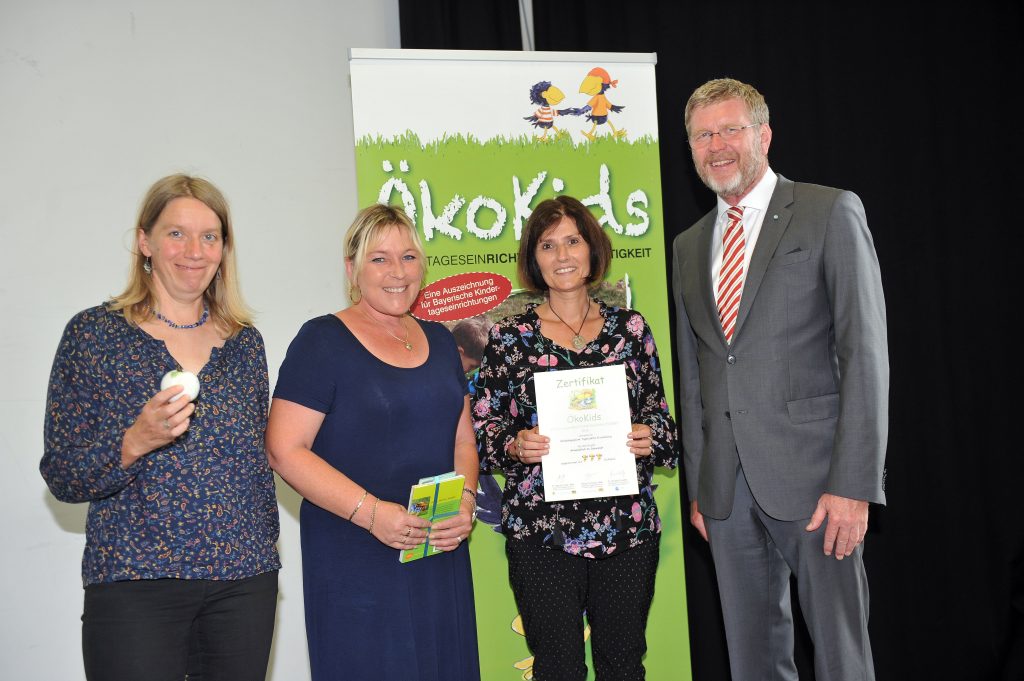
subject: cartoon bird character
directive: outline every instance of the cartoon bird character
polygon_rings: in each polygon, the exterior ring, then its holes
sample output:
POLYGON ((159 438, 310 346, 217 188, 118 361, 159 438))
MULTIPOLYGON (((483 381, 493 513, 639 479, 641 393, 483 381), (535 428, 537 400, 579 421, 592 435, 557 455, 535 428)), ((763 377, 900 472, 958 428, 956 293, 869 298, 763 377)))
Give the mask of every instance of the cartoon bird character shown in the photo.
POLYGON ((555 131, 556 139, 568 134, 554 125, 554 117, 566 114, 568 110, 560 111, 552 108, 565 99, 563 92, 548 81, 541 81, 532 86, 530 90, 530 99, 533 104, 540 105, 534 114, 523 119, 531 122, 534 126, 543 130, 543 134, 536 139, 540 141, 549 141, 548 135, 551 130, 555 131))
POLYGON ((626 135, 626 129, 616 129, 609 119, 609 113, 620 113, 625 107, 612 104, 604 94, 609 88, 617 86, 618 80, 612 80, 606 70, 596 66, 588 74, 581 84, 579 92, 584 94, 593 95, 586 106, 578 110, 580 114, 590 112, 587 117, 593 124, 590 131, 581 133, 590 140, 595 140, 597 126, 607 124, 616 138, 620 138, 626 135))

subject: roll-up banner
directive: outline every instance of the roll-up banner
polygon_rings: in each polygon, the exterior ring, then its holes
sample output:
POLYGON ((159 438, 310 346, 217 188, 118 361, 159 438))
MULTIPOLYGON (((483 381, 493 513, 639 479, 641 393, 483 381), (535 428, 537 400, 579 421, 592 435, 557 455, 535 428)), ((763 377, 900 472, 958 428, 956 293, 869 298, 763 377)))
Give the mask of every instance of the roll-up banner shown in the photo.
MULTIPOLYGON (((350 67, 359 205, 380 202, 403 206, 421 234, 428 259, 425 286, 412 312, 419 318, 445 324, 459 338, 479 337, 492 323, 540 299, 522 290, 515 274, 520 235, 533 207, 544 199, 567 193, 587 205, 610 236, 614 251, 610 271, 594 295, 610 305, 635 308, 645 316, 655 336, 671 406, 671 357, 656 104, 654 54, 352 49, 350 67)), ((480 519, 470 541, 482 678, 491 681, 532 679, 532 660, 508 583, 503 537, 498 530, 502 477, 483 475, 478 496, 480 519)), ((683 564, 679 472, 657 469, 655 483, 663 530, 655 596, 647 629, 648 652, 644 662, 653 681, 691 679, 683 564)), ((460 343, 469 382, 480 358, 469 340, 460 343)))

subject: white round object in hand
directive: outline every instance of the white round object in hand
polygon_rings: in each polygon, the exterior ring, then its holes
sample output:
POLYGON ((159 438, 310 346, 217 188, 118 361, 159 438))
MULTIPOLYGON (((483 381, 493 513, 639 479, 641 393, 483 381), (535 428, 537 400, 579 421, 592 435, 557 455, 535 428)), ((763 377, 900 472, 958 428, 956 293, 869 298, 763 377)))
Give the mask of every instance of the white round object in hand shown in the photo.
POLYGON ((180 385, 185 389, 171 398, 171 402, 185 395, 190 402, 196 399, 200 390, 200 384, 196 375, 187 371, 172 370, 163 376, 160 386, 161 391, 175 385, 180 385))

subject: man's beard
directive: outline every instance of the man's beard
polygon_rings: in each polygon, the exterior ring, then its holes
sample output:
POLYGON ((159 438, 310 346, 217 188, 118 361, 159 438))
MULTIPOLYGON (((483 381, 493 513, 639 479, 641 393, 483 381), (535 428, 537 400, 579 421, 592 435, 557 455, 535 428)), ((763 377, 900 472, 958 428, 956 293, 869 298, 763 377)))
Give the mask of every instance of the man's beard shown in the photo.
POLYGON ((710 163, 715 160, 728 159, 735 156, 736 164, 735 171, 728 180, 721 181, 712 177, 704 164, 697 165, 698 174, 702 181, 720 197, 735 196, 743 193, 751 187, 758 179, 767 160, 765 155, 761 153, 759 140, 756 136, 747 148, 738 152, 723 153, 717 158, 705 157, 705 164, 710 163))

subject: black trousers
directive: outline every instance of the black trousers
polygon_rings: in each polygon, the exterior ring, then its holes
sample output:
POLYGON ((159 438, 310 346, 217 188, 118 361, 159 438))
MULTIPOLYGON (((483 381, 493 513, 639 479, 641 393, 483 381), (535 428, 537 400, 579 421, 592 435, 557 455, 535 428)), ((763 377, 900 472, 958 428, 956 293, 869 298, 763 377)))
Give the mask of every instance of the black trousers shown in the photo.
POLYGON ((659 541, 655 539, 608 558, 590 559, 513 540, 506 541, 510 583, 522 621, 528 647, 534 656, 533 677, 535 681, 586 681, 583 614, 591 627, 592 651, 597 681, 641 681, 646 677, 642 659, 647 649, 645 631, 655 586, 655 577, 659 556, 659 541))
POLYGON ((273 571, 250 578, 237 580, 191 580, 169 579, 126 581, 91 585, 85 588, 83 620, 83 654, 86 676, 91 681, 182 681, 186 678, 207 681, 264 681, 272 642, 277 600, 278 573, 273 571))

